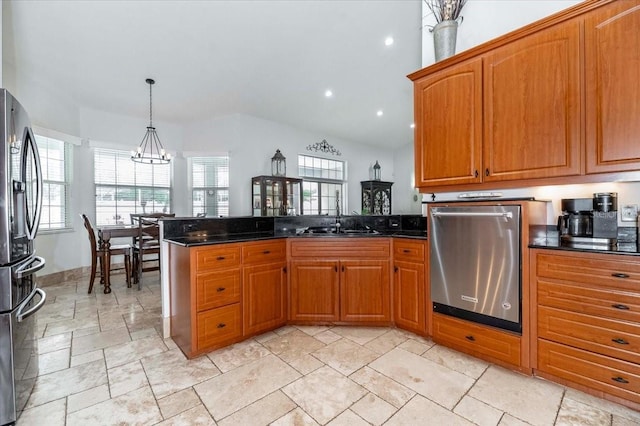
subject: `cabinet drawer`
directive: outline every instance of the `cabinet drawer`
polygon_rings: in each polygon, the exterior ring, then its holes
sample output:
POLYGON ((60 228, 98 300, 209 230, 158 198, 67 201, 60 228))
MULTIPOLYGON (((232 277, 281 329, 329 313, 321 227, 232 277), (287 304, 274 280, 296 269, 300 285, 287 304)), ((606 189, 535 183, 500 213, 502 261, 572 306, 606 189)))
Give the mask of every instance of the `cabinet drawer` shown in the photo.
POLYGON ((538 370, 571 381, 578 384, 635 402, 640 402, 640 366, 635 364, 600 355, 541 339, 538 339, 538 370))
POLYGON ((520 336, 498 330, 455 318, 433 313, 433 339, 457 350, 473 355, 485 355, 495 359, 503 361, 513 365, 519 366, 521 361, 520 336))
POLYGON ((286 239, 264 242, 258 242, 244 243, 242 246, 242 260, 243 264, 248 264, 267 263, 278 262, 286 260, 286 239))
POLYGON ((196 307, 198 312, 234 303, 240 302, 241 287, 240 272, 240 268, 232 268, 234 269, 204 273, 196 275, 196 307))
POLYGON ((621 321, 607 319, 540 306, 538 310, 538 337, 550 340, 632 362, 640 363, 640 325, 621 321))
POLYGON ((636 291, 640 290, 640 259, 631 259, 627 256, 619 255, 600 255, 585 253, 568 255, 554 250, 552 254, 542 253, 537 253, 536 276, 550 279, 570 281, 582 284, 591 284, 601 287, 605 286, 621 290, 636 291))
POLYGON ((230 305, 202 312, 197 314, 197 345, 198 351, 204 350, 208 348, 213 348, 218 345, 232 341, 242 335, 242 324, 240 303, 230 305))
POLYGON ((538 304, 587 314, 640 323, 640 294, 627 291, 617 290, 610 287, 598 287, 591 285, 566 282, 555 282, 550 280, 538 278, 537 285, 538 304))
POLYGON ((196 259, 196 272, 200 272, 217 268, 228 268, 235 267, 240 265, 240 246, 237 244, 224 244, 214 247, 198 248, 195 253, 196 259))
POLYGON ((414 241, 396 238, 393 241, 393 250, 394 260, 412 262, 421 263, 425 263, 425 243, 420 241, 414 241))
POLYGON ((290 255, 294 257, 316 257, 337 259, 358 257, 364 259, 375 258, 389 258, 390 254, 390 238, 382 237, 356 238, 358 237, 313 237, 315 238, 297 239, 292 239, 290 243, 290 255))

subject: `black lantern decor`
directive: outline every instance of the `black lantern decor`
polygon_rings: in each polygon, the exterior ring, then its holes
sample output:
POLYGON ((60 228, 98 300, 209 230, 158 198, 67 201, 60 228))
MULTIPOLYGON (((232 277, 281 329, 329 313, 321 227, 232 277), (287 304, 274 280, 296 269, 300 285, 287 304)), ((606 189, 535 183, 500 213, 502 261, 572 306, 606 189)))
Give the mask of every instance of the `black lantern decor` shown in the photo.
POLYGON ((377 160, 375 164, 373 167, 373 175, 374 173, 373 179, 377 181, 380 181, 381 179, 381 167, 378 162, 377 160))
POLYGON ((275 155, 271 158, 272 176, 286 176, 286 159, 280 151, 281 150, 277 149, 275 155))

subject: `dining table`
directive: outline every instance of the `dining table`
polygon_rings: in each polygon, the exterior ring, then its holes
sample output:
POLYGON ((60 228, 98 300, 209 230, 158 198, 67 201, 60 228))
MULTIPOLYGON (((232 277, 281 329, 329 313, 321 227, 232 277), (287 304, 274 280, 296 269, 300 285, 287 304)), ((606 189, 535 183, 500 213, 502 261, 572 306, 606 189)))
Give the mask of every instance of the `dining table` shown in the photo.
POLYGON ((103 276, 104 280, 104 293, 106 294, 111 293, 110 278, 111 257, 109 249, 111 244, 111 238, 120 238, 129 237, 133 239, 139 235, 139 229, 138 225, 127 225, 106 225, 97 227, 98 235, 98 247, 106 253, 105 258, 104 272, 103 276))

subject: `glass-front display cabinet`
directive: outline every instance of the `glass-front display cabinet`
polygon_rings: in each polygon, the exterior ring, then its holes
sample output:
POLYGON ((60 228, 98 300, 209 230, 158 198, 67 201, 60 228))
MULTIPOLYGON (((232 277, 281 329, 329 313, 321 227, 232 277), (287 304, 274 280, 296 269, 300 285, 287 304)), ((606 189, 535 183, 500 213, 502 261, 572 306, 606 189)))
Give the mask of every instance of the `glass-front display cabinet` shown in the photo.
POLYGON ((277 176, 258 176, 252 178, 252 206, 253 216, 271 216, 302 215, 302 179, 277 176))
POLYGON ((361 181, 362 193, 362 214, 383 215, 390 215, 392 210, 391 197, 391 188, 394 182, 387 182, 375 180, 361 181))

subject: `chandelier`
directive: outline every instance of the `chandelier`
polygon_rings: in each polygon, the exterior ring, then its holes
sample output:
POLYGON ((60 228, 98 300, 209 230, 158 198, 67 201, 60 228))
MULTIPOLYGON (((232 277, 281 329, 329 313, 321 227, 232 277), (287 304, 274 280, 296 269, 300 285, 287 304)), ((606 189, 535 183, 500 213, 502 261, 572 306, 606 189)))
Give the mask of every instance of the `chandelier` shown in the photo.
POLYGON ((160 164, 168 164, 170 161, 170 155, 166 153, 164 147, 160 141, 152 121, 152 85, 156 83, 153 79, 147 78, 145 82, 149 84, 150 100, 150 105, 149 110, 150 122, 145 135, 136 151, 132 151, 131 158, 134 162, 144 163, 153 165, 160 164))

